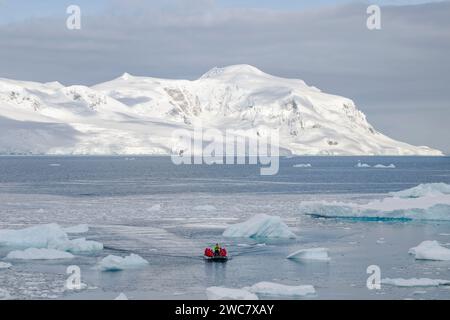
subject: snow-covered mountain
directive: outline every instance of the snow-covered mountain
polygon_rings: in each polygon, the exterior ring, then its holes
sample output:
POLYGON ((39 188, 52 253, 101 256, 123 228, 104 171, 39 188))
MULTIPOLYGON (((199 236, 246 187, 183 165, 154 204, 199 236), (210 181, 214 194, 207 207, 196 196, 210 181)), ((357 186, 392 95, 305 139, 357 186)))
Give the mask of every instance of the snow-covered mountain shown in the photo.
POLYGON ((222 130, 231 129, 271 128, 280 130, 280 146, 286 153, 316 155, 443 155, 440 151, 425 147, 418 147, 393 140, 374 129, 350 99, 324 93, 300 80, 275 77, 248 65, 236 65, 223 68, 214 68, 195 81, 158 79, 125 74, 116 79, 90 87, 82 86, 65 87, 58 82, 38 83, 0 79, 0 154, 170 154, 173 146, 172 132, 180 128, 192 130, 193 124, 201 121, 204 127, 222 130))

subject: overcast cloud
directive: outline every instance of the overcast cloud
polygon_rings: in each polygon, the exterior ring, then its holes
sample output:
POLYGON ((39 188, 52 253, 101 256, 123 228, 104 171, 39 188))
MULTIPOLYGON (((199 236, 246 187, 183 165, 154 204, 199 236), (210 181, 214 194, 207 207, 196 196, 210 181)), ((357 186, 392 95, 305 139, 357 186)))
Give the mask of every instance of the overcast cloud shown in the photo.
POLYGON ((382 7, 382 31, 369 31, 366 27, 366 4, 351 4, 292 10, 265 8, 255 9, 233 6, 225 8, 216 4, 213 0, 129 1, 114 0, 101 12, 82 12, 82 30, 70 31, 65 28, 66 15, 25 19, 0 25, 0 77, 39 81, 59 81, 65 84, 92 84, 112 79, 125 72, 147 76, 195 79, 212 67, 243 63, 251 64, 269 73, 286 77, 300 78, 324 91, 352 98, 376 128, 394 138, 415 144, 428 145, 450 153, 450 1, 412 6, 382 7))

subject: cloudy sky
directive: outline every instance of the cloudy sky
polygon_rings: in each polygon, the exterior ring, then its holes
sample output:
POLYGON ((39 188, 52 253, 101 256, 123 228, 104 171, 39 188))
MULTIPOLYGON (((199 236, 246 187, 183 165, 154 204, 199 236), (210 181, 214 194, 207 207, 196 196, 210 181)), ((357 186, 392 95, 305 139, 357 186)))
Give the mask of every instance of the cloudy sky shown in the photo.
POLYGON ((394 138, 414 144, 432 146, 450 154, 450 1, 388 0, 370 1, 381 6, 382 29, 374 31, 367 30, 366 24, 368 3, 364 1, 326 0, 156 0, 152 1, 136 0, 46 0, 0 0, 0 77, 36 81, 59 81, 64 84, 92 84, 112 79, 125 72, 137 75, 195 79, 213 67, 244 63, 253 65, 269 73, 285 77, 300 78, 324 91, 352 98, 376 128, 394 138), (66 8, 71 4, 78 4, 82 12, 82 29, 74 31, 66 29, 66 8))

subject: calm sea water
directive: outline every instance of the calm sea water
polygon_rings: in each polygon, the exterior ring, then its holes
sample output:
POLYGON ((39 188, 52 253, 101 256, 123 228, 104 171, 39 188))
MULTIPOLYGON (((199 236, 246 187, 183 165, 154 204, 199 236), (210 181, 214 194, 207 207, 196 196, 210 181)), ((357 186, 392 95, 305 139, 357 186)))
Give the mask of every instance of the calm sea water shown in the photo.
MULTIPOLYGON (((45 223, 56 223, 67 226, 83 223, 90 224, 89 232, 80 236, 102 242, 106 249, 93 255, 79 255, 71 261, 14 261, 12 269, 0 270, 0 287, 9 291, 12 296, 23 299, 75 299, 79 298, 110 299, 123 292, 130 298, 155 299, 206 299, 205 290, 208 286, 243 287, 262 281, 271 281, 291 285, 312 284, 318 292, 314 299, 406 299, 450 299, 449 287, 417 288, 401 288, 384 286, 378 291, 369 291, 366 286, 366 267, 373 264, 381 266, 382 277, 399 278, 429 278, 450 279, 450 261, 415 261, 407 250, 425 240, 437 240, 444 244, 450 244, 450 223, 400 222, 388 223, 318 219, 303 215, 298 206, 305 200, 365 201, 385 197, 388 192, 402 190, 422 183, 439 182, 450 183, 450 157, 298 157, 281 160, 279 175, 259 176, 259 166, 176 166, 166 157, 0 157, 0 229, 18 228, 45 223), (241 221, 260 213, 279 215, 299 237, 295 240, 275 241, 223 238, 221 234, 227 225, 241 221), (99 260, 109 254, 124 256, 135 252, 149 261, 149 267, 131 272, 100 272, 94 268, 99 260), (286 260, 286 256, 297 249, 323 246, 330 249, 331 262, 326 263, 302 263, 286 260), (225 264, 206 264, 201 257, 204 247, 218 241, 226 245, 233 258, 225 264), (80 265, 83 280, 90 288, 79 292, 63 291, 67 265, 80 265), (396 169, 354 168, 358 161, 369 164, 395 164, 396 169), (310 163, 312 168, 294 168, 293 164, 310 163)), ((0 261, 12 249, 0 247, 0 261)))

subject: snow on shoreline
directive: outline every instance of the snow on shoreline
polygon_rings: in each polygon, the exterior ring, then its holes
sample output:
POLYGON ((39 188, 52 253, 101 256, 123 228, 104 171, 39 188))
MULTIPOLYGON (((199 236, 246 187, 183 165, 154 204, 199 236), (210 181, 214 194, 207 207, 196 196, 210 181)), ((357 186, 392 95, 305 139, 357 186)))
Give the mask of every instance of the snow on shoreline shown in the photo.
POLYGON ((271 216, 264 214, 259 214, 254 216, 247 221, 229 226, 223 233, 224 237, 269 238, 279 238, 292 239, 297 237, 282 220, 277 216, 271 216))

